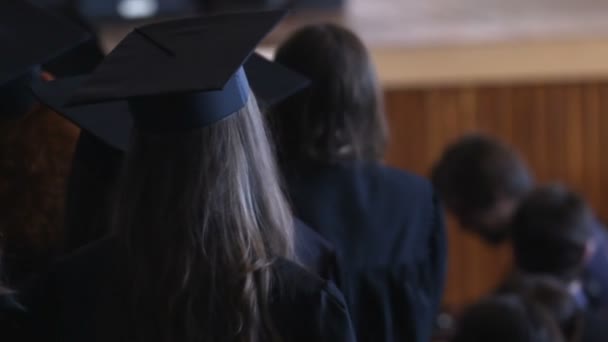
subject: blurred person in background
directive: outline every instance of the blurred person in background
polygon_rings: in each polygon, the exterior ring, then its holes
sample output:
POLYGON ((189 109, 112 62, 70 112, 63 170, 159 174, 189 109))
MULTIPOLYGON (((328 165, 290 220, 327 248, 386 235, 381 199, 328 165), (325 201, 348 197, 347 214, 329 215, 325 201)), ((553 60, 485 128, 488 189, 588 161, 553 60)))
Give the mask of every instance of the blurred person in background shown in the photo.
POLYGON ((557 278, 564 282, 578 302, 581 308, 585 309, 590 305, 581 280, 584 270, 595 250, 595 242, 593 238, 593 231, 598 223, 592 211, 581 197, 561 185, 540 186, 523 199, 511 222, 511 235, 516 269, 514 277, 529 275, 549 275, 557 278))
MULTIPOLYGON (((526 165, 513 149, 496 139, 482 135, 468 135, 448 146, 432 170, 432 180, 449 212, 457 218, 462 228, 475 234, 488 243, 494 245, 502 243, 510 238, 511 221, 520 201, 534 189, 534 180, 526 165)), ((587 257, 589 261, 584 265, 583 285, 591 306, 604 309, 608 308, 608 235, 603 226, 597 222, 590 226, 594 248, 587 257)))
POLYGON ((55 4, 48 7, 52 12, 77 26, 90 34, 91 38, 85 42, 66 52, 48 61, 43 64, 43 69, 58 78, 81 75, 91 73, 104 57, 105 54, 102 48, 98 30, 79 12, 77 1, 71 0, 62 0, 55 4))
POLYGON ((273 131, 280 163, 296 215, 335 246, 340 270, 340 286, 346 297, 360 341, 429 341, 443 291, 446 259, 445 233, 442 213, 430 182, 406 172, 385 166, 382 161, 387 141, 387 126, 378 80, 368 51, 356 35, 344 28, 329 23, 305 27, 296 32, 278 47, 275 61, 311 79, 311 87, 269 109, 268 118, 273 131))

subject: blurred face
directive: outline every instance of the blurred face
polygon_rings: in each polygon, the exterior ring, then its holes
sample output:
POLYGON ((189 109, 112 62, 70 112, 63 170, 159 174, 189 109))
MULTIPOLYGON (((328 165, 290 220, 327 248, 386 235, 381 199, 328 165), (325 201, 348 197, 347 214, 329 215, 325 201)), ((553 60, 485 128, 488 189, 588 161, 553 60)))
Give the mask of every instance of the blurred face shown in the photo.
POLYGON ((487 210, 451 210, 462 227, 478 235, 485 241, 491 244, 496 245, 501 243, 506 240, 509 234, 509 225, 511 218, 514 213, 517 204, 517 200, 504 198, 498 201, 493 207, 487 210))

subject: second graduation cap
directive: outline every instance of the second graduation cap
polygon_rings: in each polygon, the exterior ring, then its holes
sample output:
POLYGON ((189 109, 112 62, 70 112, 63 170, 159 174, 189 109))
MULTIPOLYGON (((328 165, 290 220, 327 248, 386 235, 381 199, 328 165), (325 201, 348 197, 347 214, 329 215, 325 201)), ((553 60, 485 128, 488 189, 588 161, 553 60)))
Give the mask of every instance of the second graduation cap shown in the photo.
POLYGON ((248 80, 242 66, 260 42, 285 15, 286 11, 264 11, 226 14, 177 20, 144 26, 134 30, 109 54, 92 75, 87 78, 69 102, 70 107, 120 101, 126 101, 136 126, 154 129, 187 129, 210 125, 242 109, 247 103, 250 93, 248 80))
POLYGON ((39 77, 41 64, 71 49, 89 38, 88 33, 45 10, 37 7, 24 0, 0 0, 0 43, 3 52, 0 58, 0 111, 2 115, 20 115, 34 102, 28 88, 29 84, 39 77))

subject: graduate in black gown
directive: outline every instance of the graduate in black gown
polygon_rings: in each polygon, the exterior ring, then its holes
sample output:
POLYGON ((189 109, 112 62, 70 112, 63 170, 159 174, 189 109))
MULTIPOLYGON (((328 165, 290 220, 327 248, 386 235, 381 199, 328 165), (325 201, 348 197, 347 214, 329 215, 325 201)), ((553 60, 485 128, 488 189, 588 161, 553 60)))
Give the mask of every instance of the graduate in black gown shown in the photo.
POLYGON ((2 0, 0 4, 0 44, 2 51, 0 58, 0 247, 4 248, 5 280, 13 288, 17 287, 34 274, 45 269, 61 249, 63 226, 65 183, 68 175, 73 147, 78 136, 78 128, 57 114, 40 105, 31 93, 29 85, 52 77, 41 69, 42 64, 69 51, 90 38, 85 31, 23 0, 2 0))
POLYGON ((242 66, 256 45, 285 16, 283 11, 272 11, 191 18, 140 27, 128 35, 73 95, 69 104, 84 106, 117 101, 126 104, 134 122, 133 132, 122 171, 113 223, 115 234, 85 247, 56 266, 26 297, 45 341, 354 341, 348 310, 339 291, 329 283, 287 260, 294 257, 292 215, 281 191, 263 121, 242 66))
POLYGON ((316 25, 300 29, 278 48, 275 60, 311 79, 311 86, 270 109, 269 118, 274 133, 280 160, 296 215, 333 244, 337 252, 340 271, 340 286, 347 300, 360 341, 429 341, 443 291, 446 255, 444 222, 430 182, 412 174, 385 166, 381 161, 387 138, 387 129, 376 77, 368 52, 357 37, 345 29, 332 25, 316 25))

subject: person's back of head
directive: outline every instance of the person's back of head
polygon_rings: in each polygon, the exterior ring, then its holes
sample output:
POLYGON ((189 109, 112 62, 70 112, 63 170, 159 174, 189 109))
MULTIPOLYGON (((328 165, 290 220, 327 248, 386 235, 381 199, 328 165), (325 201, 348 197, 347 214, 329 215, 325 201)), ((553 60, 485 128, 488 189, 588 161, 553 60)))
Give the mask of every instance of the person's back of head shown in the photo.
POLYGON ((555 321, 551 317, 543 308, 516 295, 502 295, 485 299, 466 310, 459 323, 453 342, 560 342, 564 340, 555 321))
POLYGON ((72 165, 67 187, 65 218, 65 252, 70 253, 87 244, 105 236, 109 233, 112 205, 115 199, 116 184, 120 175, 120 171, 122 166, 123 152, 118 150, 83 129, 78 140, 72 161, 72 165))
POLYGON ((275 60, 310 79, 311 83, 310 87, 270 109, 269 117, 277 142, 277 147, 281 161, 314 161, 324 163, 346 160, 379 160, 383 156, 387 138, 387 129, 378 82, 369 52, 357 36, 346 29, 332 24, 319 24, 305 27, 296 32, 278 48, 275 60))
POLYGON ((462 138, 447 148, 432 170, 432 181, 449 210, 456 216, 464 228, 473 231, 489 242, 495 243, 503 241, 508 235, 508 222, 517 203, 532 187, 532 178, 526 166, 517 154, 510 148, 499 141, 490 137, 482 135, 470 135, 462 138))
POLYGON ((516 266, 523 271, 528 273, 553 275, 567 281, 571 281, 579 276, 584 266, 585 259, 590 247, 593 226, 596 222, 594 215, 583 199, 576 194, 559 185, 540 187, 535 190, 524 199, 516 212, 512 221, 512 240, 516 266))
POLYGON ((104 339, 156 342, 235 341, 241 342, 274 341, 281 339, 272 314, 274 296, 283 260, 294 258, 293 217, 278 181, 278 173, 264 122, 244 66, 258 44, 285 16, 286 10, 230 13, 188 18, 145 25, 128 34, 71 96, 69 102, 75 105, 107 105, 118 100, 126 104, 121 113, 131 116, 132 122, 118 186, 116 206, 112 226, 118 246, 109 253, 120 261, 110 276, 115 278, 114 290, 120 289, 121 297, 106 305, 109 309, 91 319, 93 327, 88 333, 114 335, 104 339), (183 57, 166 60, 167 53, 183 57), (111 311, 121 311, 122 317, 112 316, 111 311))
POLYGON ((261 115, 252 96, 249 104, 235 114, 213 125, 188 131, 151 131, 136 128, 132 145, 126 156, 117 208, 115 229, 129 249, 128 263, 132 268, 133 288, 131 293, 134 316, 133 328, 139 341, 199 341, 203 336, 205 341, 240 341, 273 340, 269 311, 270 293, 274 278, 272 264, 277 257, 293 258, 292 216, 277 182, 277 173, 261 115), (155 327, 149 322, 164 322, 155 327))
POLYGON ((6 274, 11 285, 16 286, 37 271, 42 271, 49 263, 51 259, 59 254, 63 243, 65 199, 67 182, 73 151, 79 132, 78 128, 55 113, 36 104, 33 109, 24 114, 12 119, 0 118, 0 195, 0 205, 4 208, 0 217, 0 231, 5 252, 6 274))

